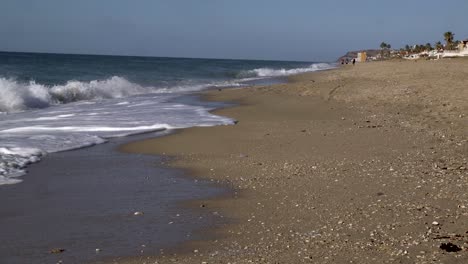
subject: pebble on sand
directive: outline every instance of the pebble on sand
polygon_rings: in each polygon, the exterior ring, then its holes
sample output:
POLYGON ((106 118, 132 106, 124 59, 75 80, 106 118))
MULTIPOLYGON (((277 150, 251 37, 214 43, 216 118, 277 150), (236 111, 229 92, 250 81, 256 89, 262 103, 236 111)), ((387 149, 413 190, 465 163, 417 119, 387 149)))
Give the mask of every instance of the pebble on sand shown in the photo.
POLYGON ((62 248, 54 248, 50 250, 49 253, 53 254, 57 254, 62 253, 66 250, 62 248))

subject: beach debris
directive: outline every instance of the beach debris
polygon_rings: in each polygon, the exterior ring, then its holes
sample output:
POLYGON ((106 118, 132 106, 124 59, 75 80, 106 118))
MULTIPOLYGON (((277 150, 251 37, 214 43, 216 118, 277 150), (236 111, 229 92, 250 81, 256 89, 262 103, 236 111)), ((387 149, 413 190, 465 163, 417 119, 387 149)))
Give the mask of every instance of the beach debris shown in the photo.
POLYGON ((144 214, 144 213, 140 211, 136 211, 135 213, 134 211, 134 216, 140 216, 144 214))
POLYGON ((433 220, 432 225, 437 226, 440 224, 436 221, 434 221, 433 220))
POLYGON ((98 253, 102 251, 100 248, 96 248, 95 250, 97 254, 98 253))
POLYGON ((434 237, 435 240, 442 239, 451 239, 452 237, 451 236, 447 236, 443 235, 444 236, 438 236, 434 237))
POLYGON ((50 250, 49 253, 54 254, 59 254, 64 252, 66 250, 62 248, 54 248, 50 250))
POLYGON ((440 246, 440 249, 445 250, 447 252, 457 252, 463 250, 460 247, 450 242, 446 243, 442 243, 440 246))
POLYGON ((199 206, 203 208, 207 206, 205 204, 201 204, 201 205, 199 206))
POLYGON ((235 119, 234 124, 238 124, 239 122, 240 121, 236 120, 235 119))

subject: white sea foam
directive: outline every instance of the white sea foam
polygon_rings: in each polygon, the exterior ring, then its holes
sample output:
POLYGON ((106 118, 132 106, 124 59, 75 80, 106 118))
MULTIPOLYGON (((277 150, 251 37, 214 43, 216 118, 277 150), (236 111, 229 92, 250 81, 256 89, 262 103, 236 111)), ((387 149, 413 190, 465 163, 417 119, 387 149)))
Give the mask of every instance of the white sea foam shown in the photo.
POLYGON ((8 133, 32 133, 55 132, 105 132, 138 131, 152 131, 159 130, 170 129, 171 127, 167 125, 154 125, 150 126, 123 127, 94 126, 75 126, 53 127, 42 126, 22 127, 18 127, 10 129, 1 130, 0 132, 1 134, 8 133))
POLYGON ((308 72, 331 69, 337 67, 333 64, 323 63, 315 63, 306 68, 284 69, 262 68, 255 69, 243 72, 239 75, 242 77, 275 77, 288 76, 308 72))
POLYGON ((172 102, 179 95, 158 93, 103 100, 94 99, 92 105, 84 101, 58 105, 42 109, 5 114, 0 116, 0 184, 11 184, 20 182, 19 176, 24 175, 28 164, 39 161, 42 156, 48 153, 63 151, 85 147, 106 142, 108 138, 158 131, 169 129, 197 126, 208 126, 234 123, 231 119, 209 114, 209 108, 172 102))
POLYGON ((143 87, 137 84, 132 83, 121 77, 115 76, 106 80, 94 80, 89 82, 69 81, 63 85, 46 86, 32 81, 26 83, 2 77, 0 77, 0 112, 15 112, 29 109, 44 108, 53 105, 67 103, 84 100, 100 99, 119 98, 138 94, 149 93, 157 88, 151 87, 143 87))
MULTIPOLYGON (((153 93, 175 93, 199 91, 211 87, 219 87, 242 86, 235 81, 227 81, 199 83, 191 83, 161 87, 143 86, 131 82, 122 77, 115 76, 105 80, 94 80, 89 82, 69 81, 63 85, 58 85, 50 86, 39 84, 34 81, 26 82, 20 82, 15 79, 0 77, 0 112, 17 112, 32 109, 40 109, 55 105, 80 101, 84 104, 92 104, 97 103, 88 100, 121 98, 135 95, 153 93)), ((119 104, 126 104, 126 102, 119 102, 119 104)))
POLYGON ((15 81, 11 79, 0 78, 0 112, 4 112, 19 111, 28 108, 34 108, 47 107, 51 100, 50 95, 47 90, 42 86, 32 82, 26 84, 22 84, 15 81))
POLYGON ((20 147, 0 147, 0 185, 7 184, 13 184, 21 182, 21 180, 16 178, 25 174, 24 168, 29 164, 36 162, 40 160, 40 158, 44 153, 40 149, 27 147, 22 148, 20 147))
POLYGON ((155 90, 154 93, 175 93, 194 92, 201 91, 208 88, 214 87, 218 88, 229 87, 237 87, 246 86, 243 84, 239 82, 241 82, 246 80, 239 80, 237 81, 222 81, 214 82, 214 81, 201 84, 190 84, 174 86, 166 87, 162 87, 155 90))

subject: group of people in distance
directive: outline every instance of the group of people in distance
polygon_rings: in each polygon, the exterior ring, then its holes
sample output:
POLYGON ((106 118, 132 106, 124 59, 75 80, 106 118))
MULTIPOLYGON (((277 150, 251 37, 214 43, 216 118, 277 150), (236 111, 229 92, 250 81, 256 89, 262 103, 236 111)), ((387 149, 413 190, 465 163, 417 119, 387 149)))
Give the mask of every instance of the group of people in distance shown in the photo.
MULTIPOLYGON (((342 59, 341 62, 342 66, 344 64, 349 64, 349 60, 347 57, 346 59, 342 59)), ((353 57, 352 64, 355 65, 356 61, 355 57, 354 59, 353 57)))

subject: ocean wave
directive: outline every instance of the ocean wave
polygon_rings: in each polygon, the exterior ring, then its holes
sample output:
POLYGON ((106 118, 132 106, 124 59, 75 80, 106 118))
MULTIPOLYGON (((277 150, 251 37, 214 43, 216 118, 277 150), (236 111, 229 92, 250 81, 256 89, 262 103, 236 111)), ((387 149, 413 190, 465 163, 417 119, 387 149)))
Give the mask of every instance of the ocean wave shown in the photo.
POLYGON ((31 109, 45 108, 51 105, 74 102, 84 100, 117 98, 150 92, 155 89, 152 87, 144 87, 129 81, 121 77, 115 76, 105 80, 94 80, 89 82, 69 81, 63 85, 56 85, 50 86, 39 84, 34 81, 26 82, 20 82, 15 79, 0 77, 0 112, 16 112, 31 109))
POLYGON ((196 84, 190 84, 178 85, 166 87, 161 87, 154 91, 154 93, 179 93, 196 92, 204 90, 210 88, 218 88, 237 87, 245 86, 247 85, 243 84, 239 82, 245 80, 241 80, 237 81, 213 81, 204 83, 196 84))
POLYGON ((11 78, 0 77, 0 113, 17 112, 33 109, 40 109, 55 105, 81 101, 87 101, 97 99, 108 99, 119 98, 142 94, 153 93, 169 93, 192 92, 203 90, 212 87, 234 87, 245 86, 242 82, 257 78, 262 78, 286 76, 307 72, 329 69, 336 67, 332 64, 322 63, 317 63, 305 68, 286 69, 262 68, 239 72, 234 80, 216 81, 208 81, 203 83, 186 80, 188 83, 175 83, 166 87, 143 86, 129 81, 122 77, 116 76, 103 80, 94 80, 87 82, 71 80, 62 85, 46 85, 38 83, 34 81, 25 82, 21 82, 11 78))
POLYGON ((21 182, 20 176, 24 175, 29 164, 40 161, 43 156, 52 153, 87 147, 107 142, 111 138, 127 136, 144 133, 160 133, 166 130, 198 126, 208 126, 234 124, 232 119, 214 115, 210 113, 211 107, 207 106, 189 104, 176 100, 178 94, 149 94, 104 100, 86 101, 64 104, 33 111, 26 111, 0 115, 0 185, 7 184, 13 184, 21 182))
POLYGON ((333 64, 323 63, 316 63, 309 66, 310 67, 301 68, 287 69, 283 68, 279 69, 267 68, 261 68, 245 71, 243 71, 237 75, 238 78, 261 77, 275 77, 288 76, 308 72, 331 69, 337 67, 333 64))
POLYGON ((121 98, 136 95, 154 93, 177 93, 201 91, 210 87, 237 87, 243 85, 235 81, 224 81, 200 83, 175 84, 164 87, 143 86, 131 82, 122 77, 115 76, 105 80, 94 80, 89 82, 73 81, 69 81, 63 85, 55 85, 49 86, 37 83, 35 81, 25 82, 20 82, 11 78, 0 77, 0 113, 17 112, 33 109, 39 109, 48 107, 52 105, 57 105, 80 101, 87 101, 97 99, 106 99, 121 98))

